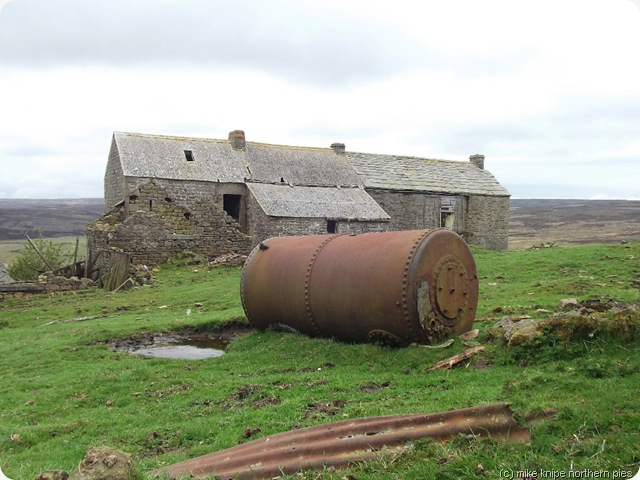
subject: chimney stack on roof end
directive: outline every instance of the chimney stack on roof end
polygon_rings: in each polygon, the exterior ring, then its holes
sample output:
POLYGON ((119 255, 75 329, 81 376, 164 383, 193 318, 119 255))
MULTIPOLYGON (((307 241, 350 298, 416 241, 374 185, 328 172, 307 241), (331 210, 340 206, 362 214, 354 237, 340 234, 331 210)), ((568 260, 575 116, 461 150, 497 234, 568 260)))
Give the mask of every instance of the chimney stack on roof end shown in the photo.
POLYGON ((234 130, 229 133, 228 138, 234 150, 244 150, 246 145, 245 138, 245 132, 242 130, 234 130))
POLYGON ((485 156, 481 154, 474 154, 469 157, 471 163, 472 163, 477 167, 482 170, 484 169, 484 164, 485 156))
POLYGON ((345 152, 345 150, 346 148, 344 143, 332 143, 330 147, 338 154, 346 153, 345 152))

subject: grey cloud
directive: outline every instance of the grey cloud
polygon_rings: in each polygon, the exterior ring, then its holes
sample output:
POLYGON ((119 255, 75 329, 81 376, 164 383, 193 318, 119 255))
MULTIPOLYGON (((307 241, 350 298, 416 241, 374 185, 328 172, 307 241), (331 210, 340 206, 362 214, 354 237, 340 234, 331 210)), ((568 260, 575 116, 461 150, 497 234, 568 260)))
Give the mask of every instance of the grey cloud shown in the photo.
POLYGON ((354 18, 299 2, 204 1, 188 0, 180 3, 115 0, 110 2, 20 0, 9 3, 0 16, 0 62, 32 68, 63 65, 104 64, 123 66, 170 63, 178 69, 181 64, 220 68, 257 69, 309 82, 343 85, 364 79, 388 76, 407 68, 412 59, 431 60, 425 52, 417 53, 411 40, 367 17, 354 18))
POLYGON ((556 111, 550 113, 547 117, 549 121, 561 126, 565 134, 569 138, 591 141, 601 138, 609 140, 622 140, 637 137, 638 127, 640 120, 640 98, 625 98, 607 97, 601 98, 583 97, 571 99, 558 107, 556 111))
POLYGON ((537 136, 531 129, 525 125, 519 126, 513 126, 510 121, 509 124, 497 124, 474 127, 459 128, 445 133, 437 140, 444 150, 471 150, 484 151, 489 150, 502 143, 528 142, 537 136))
POLYGON ((487 77, 516 74, 526 69, 529 65, 533 64, 540 59, 540 54, 534 51, 530 47, 525 49, 506 51, 496 53, 486 52, 481 55, 476 55, 462 54, 452 55, 447 58, 442 58, 442 64, 462 77, 472 77, 476 79, 481 79, 487 77))
POLYGON ((23 141, 18 139, 4 138, 0 136, 0 145, 3 145, 2 153, 8 157, 26 159, 35 157, 39 157, 43 155, 60 154, 61 152, 44 143, 39 143, 31 139, 23 141))
POLYGON ((89 155, 87 159, 87 163, 82 169, 77 163, 67 166, 67 158, 63 155, 51 155, 43 158, 29 157, 21 157, 19 163, 3 163, 0 178, 0 198, 65 198, 94 198, 103 196, 102 178, 104 173, 104 166, 93 164, 89 155), (69 178, 73 178, 73 182, 69 182, 69 178))
POLYGON ((607 145, 608 150, 625 145, 637 139, 637 127, 640 120, 640 100, 611 97, 597 98, 576 95, 556 104, 553 109, 533 115, 482 124, 459 124, 451 130, 444 129, 437 137, 437 142, 444 150, 453 151, 470 149, 502 155, 529 155, 533 150, 540 156, 563 158, 569 162, 578 150, 593 153, 607 145))

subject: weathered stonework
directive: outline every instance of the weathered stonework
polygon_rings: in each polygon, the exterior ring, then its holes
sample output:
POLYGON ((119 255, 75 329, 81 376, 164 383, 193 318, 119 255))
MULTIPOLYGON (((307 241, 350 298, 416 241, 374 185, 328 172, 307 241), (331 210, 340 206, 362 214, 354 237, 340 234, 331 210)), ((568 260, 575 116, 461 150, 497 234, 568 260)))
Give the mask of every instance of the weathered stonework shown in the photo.
POLYGON ((376 221, 351 221, 314 218, 271 217, 265 214, 253 197, 248 197, 247 202, 247 214, 249 231, 253 232, 252 239, 253 248, 262 241, 271 237, 301 235, 318 235, 330 233, 359 233, 371 231, 384 231, 388 229, 388 222, 376 221), (334 230, 330 231, 329 221, 333 223, 334 230))
POLYGON ((125 179, 117 148, 115 148, 115 139, 114 139, 111 146, 104 178, 104 184, 105 202, 104 204, 105 212, 107 212, 123 199, 126 189, 125 179))
POLYGON ((447 226, 462 236, 471 244, 494 250, 507 250, 509 219, 509 197, 496 197, 476 195, 464 196, 453 196, 433 195, 377 190, 367 191, 382 207, 392 217, 387 228, 390 230, 425 229, 447 226), (443 203, 452 204, 453 212, 443 211, 443 203), (445 218, 452 214, 452 225, 445 225, 445 218))
POLYGON ((475 245, 488 249, 502 251, 507 249, 508 243, 509 215, 509 197, 470 196, 468 203, 468 211, 465 236, 469 243, 475 245))
POLYGON ((332 144, 330 148, 282 146, 246 141, 244 131, 238 130, 230 133, 226 140, 115 132, 105 175, 105 215, 87 228, 92 258, 106 265, 112 253, 126 253, 134 264, 158 265, 182 250, 197 251, 210 259, 230 253, 245 254, 267 237, 397 230, 448 228, 463 236, 469 243, 490 249, 503 250, 507 249, 509 193, 484 167, 484 155, 471 155, 469 163, 392 155, 349 152, 343 143, 332 144))
POLYGON ((87 278, 79 278, 75 276, 67 277, 55 275, 51 272, 46 272, 38 277, 37 282, 5 284, 4 286, 0 286, 0 301, 10 298, 22 298, 34 295, 46 294, 53 295, 68 293, 74 293, 80 290, 83 290, 93 285, 93 281, 87 278))
POLYGON ((439 226, 439 197, 433 197, 418 193, 397 192, 382 190, 367 190, 370 195, 374 198, 389 215, 391 219, 388 226, 388 230, 406 230, 432 228, 439 226))
POLYGON ((239 224, 211 201, 206 201, 196 193, 197 201, 188 207, 175 200, 172 194, 181 191, 185 194, 188 184, 181 182, 169 193, 169 189, 158 185, 156 181, 149 181, 130 194, 124 202, 96 221, 88 225, 87 232, 92 260, 97 262, 93 268, 101 268, 110 264, 112 253, 125 253, 129 255, 133 264, 157 265, 166 262, 172 255, 187 250, 199 252, 210 259, 230 252, 247 254, 250 250, 251 238, 240 231, 239 224))

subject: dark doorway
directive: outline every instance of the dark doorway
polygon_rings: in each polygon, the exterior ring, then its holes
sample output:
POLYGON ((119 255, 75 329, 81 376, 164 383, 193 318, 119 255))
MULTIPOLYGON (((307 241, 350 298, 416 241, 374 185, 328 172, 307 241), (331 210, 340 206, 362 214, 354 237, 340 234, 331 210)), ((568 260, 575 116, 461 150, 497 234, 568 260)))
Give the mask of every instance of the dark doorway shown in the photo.
POLYGON ((236 222, 240 223, 241 195, 227 194, 223 194, 223 208, 226 213, 236 220, 236 222))
POLYGON ((337 221, 335 220, 328 220, 327 223, 327 232, 330 233, 337 233, 337 221))

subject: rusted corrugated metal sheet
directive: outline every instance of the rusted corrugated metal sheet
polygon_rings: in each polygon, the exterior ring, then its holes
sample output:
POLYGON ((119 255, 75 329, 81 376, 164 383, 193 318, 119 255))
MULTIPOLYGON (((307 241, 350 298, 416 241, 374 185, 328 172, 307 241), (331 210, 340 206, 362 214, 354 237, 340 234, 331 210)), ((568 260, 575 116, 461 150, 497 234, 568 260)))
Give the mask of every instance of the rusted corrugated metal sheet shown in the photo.
POLYGON ((400 447, 414 440, 429 437, 439 440, 447 440, 459 434, 469 434, 512 442, 524 442, 529 440, 529 432, 515 421, 508 405, 502 403, 432 414, 400 415, 355 419, 306 428, 278 434, 180 463, 152 472, 157 475, 166 474, 173 478, 190 475, 199 478, 210 476, 220 479, 268 479, 284 474, 292 474, 301 470, 321 468, 325 466, 343 467, 356 462, 373 459, 385 453, 389 448, 400 447))
POLYGON ((249 322, 257 328, 264 329, 272 325, 283 324, 307 335, 328 337, 349 342, 383 342, 403 346, 413 343, 430 343, 451 335, 458 335, 471 330, 478 300, 478 282, 475 263, 469 247, 459 235, 447 229, 361 233, 356 235, 321 235, 269 238, 254 249, 244 266, 241 285, 242 303, 249 322))

